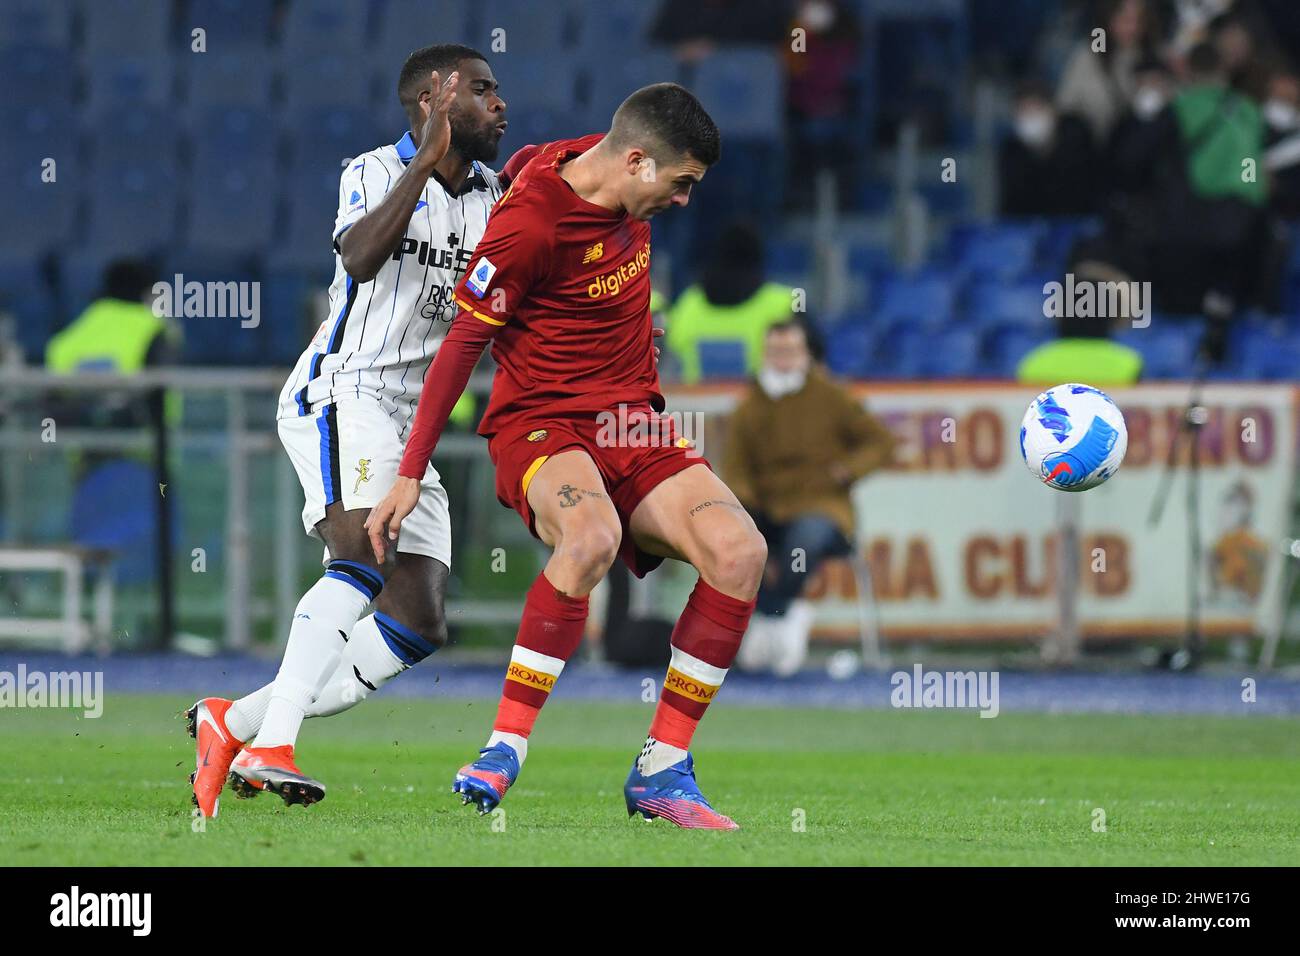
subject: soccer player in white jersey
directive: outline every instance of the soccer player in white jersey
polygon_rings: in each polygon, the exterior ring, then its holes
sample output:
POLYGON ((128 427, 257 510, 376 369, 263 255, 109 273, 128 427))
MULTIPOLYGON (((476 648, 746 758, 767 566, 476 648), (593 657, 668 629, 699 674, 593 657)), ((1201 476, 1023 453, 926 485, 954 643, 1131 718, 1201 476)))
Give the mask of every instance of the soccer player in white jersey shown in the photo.
POLYGON ((506 125, 504 104, 485 56, 463 45, 435 45, 410 54, 399 75, 398 94, 411 128, 397 143, 357 156, 343 170, 333 237, 336 262, 329 313, 283 388, 278 411, 278 432, 305 492, 304 528, 326 544, 325 572, 298 604, 275 682, 239 700, 203 698, 186 715, 197 745, 194 802, 204 816, 215 816, 225 775, 240 797, 266 789, 277 793, 289 804, 323 800, 326 787, 297 768, 293 748, 303 719, 343 711, 447 642, 443 600, 450 563, 450 527, 447 496, 432 465, 424 474, 420 507, 404 523, 394 561, 376 563, 363 523, 394 480, 428 366, 456 310, 451 297, 503 189, 496 174, 482 164, 495 160, 506 125))

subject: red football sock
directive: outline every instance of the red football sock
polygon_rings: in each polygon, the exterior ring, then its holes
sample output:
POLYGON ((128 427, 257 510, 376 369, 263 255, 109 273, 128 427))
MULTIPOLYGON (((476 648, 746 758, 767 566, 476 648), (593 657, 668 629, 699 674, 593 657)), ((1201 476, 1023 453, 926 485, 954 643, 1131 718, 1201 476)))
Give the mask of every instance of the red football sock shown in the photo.
POLYGON ((694 732, 722 682, 736 654, 755 606, 755 600, 743 601, 727 596, 709 585, 701 578, 697 583, 671 637, 672 657, 649 733, 652 739, 683 750, 688 750, 694 732))
POLYGON ((543 574, 539 574, 528 593, 494 725, 494 731, 528 737, 535 721, 565 663, 580 644, 588 611, 588 597, 574 598, 560 593, 543 574))

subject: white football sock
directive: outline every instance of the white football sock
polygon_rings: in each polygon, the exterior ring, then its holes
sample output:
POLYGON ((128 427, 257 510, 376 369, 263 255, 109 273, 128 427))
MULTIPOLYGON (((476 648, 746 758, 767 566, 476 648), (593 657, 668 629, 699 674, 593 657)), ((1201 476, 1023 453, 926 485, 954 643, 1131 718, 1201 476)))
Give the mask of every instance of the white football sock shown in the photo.
POLYGON ((515 750, 517 756, 521 768, 527 755, 528 742, 526 738, 516 734, 498 731, 494 730, 489 738, 486 747, 490 748, 499 742, 504 742, 515 750))
POLYGON ((240 741, 248 741, 253 739, 262 726, 270 700, 274 680, 255 691, 233 702, 226 714, 225 721, 228 730, 240 741))
POLYGON ((398 657, 383 636, 375 614, 371 614, 359 621, 352 631, 335 670, 306 712, 307 717, 330 716, 351 708, 410 666, 398 657))
POLYGON ((274 683, 266 714, 253 746, 260 748, 292 745, 295 741, 307 708, 337 665, 347 634, 355 625, 379 589, 370 594, 350 569, 359 566, 337 567, 344 562, 331 562, 326 574, 303 596, 297 608, 280 668, 274 683))
POLYGON ((650 776, 663 770, 685 759, 688 754, 686 750, 673 746, 648 736, 637 761, 638 772, 645 776, 650 776))

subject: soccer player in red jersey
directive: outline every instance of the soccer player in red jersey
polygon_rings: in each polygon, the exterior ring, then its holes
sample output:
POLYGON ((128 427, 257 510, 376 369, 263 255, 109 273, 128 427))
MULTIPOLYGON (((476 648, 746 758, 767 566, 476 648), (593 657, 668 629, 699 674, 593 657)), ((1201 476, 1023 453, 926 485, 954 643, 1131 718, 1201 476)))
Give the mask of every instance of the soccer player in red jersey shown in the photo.
POLYGON ((535 720, 566 661, 580 644, 590 593, 619 555, 639 577, 669 557, 691 563, 701 575, 671 637, 671 661, 647 739, 624 786, 628 814, 667 818, 680 826, 734 829, 735 823, 712 808, 697 787, 689 747, 695 729, 727 673, 748 623, 766 559, 766 544, 739 501, 665 415, 653 350, 649 273, 651 216, 682 205, 721 151, 717 127, 693 95, 674 83, 641 88, 619 106, 608 133, 526 147, 506 164, 513 184, 496 206, 455 295, 458 312, 429 371, 396 483, 366 523, 378 561, 419 499, 421 477, 452 409, 487 342, 498 365, 490 401, 478 431, 488 439, 499 501, 515 510, 553 553, 528 593, 492 734, 479 758, 458 772, 453 788, 485 814, 497 805, 519 772, 535 720))

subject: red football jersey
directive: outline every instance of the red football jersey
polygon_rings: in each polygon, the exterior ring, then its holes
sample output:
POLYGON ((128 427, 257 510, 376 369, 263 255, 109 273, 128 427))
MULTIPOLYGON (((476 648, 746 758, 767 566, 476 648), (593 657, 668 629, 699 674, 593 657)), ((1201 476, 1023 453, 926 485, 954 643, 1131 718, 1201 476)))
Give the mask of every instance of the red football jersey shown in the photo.
POLYGON ((625 404, 664 408, 653 350, 649 274, 650 224, 582 200, 560 176, 557 166, 599 143, 604 133, 537 146, 520 170, 518 153, 506 166, 517 174, 494 210, 466 272, 454 293, 459 310, 430 370, 400 473, 420 477, 451 408, 464 386, 471 368, 484 342, 491 337, 497 369, 490 400, 478 432, 488 438, 508 426, 557 415, 595 414, 625 404))

